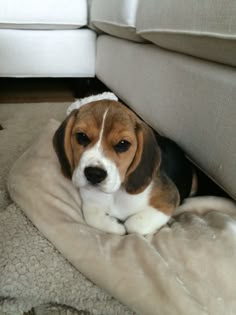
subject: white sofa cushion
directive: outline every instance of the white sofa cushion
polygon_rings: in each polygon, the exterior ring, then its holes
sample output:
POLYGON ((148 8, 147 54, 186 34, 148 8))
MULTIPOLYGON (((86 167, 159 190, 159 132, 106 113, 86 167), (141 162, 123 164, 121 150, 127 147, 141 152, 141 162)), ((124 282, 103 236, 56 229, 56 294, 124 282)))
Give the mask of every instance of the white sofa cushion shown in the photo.
POLYGON ((108 34, 131 40, 138 41, 144 41, 141 37, 136 34, 136 15, 138 4, 138 0, 92 0, 91 17, 91 23, 97 28, 108 34))
POLYGON ((0 76, 3 77, 94 77, 95 72, 96 33, 90 29, 68 30, 57 30, 53 31, 49 30, 26 30, 0 29, 0 76))
POLYGON ((98 37, 97 48, 96 75, 117 94, 120 98, 134 109, 148 123, 158 131, 178 142, 197 165, 236 199, 236 159, 235 155, 236 141, 236 108, 235 104, 236 94, 236 73, 235 68, 164 50, 152 44, 139 44, 105 35, 98 37))
POLYGON ((177 1, 167 0, 140 0, 137 16, 137 30, 140 35, 156 44, 165 48, 189 54, 195 56, 235 66, 236 62, 236 0, 207 0, 203 2, 194 0, 181 0, 177 1))
POLYGON ((1 0, 0 19, 0 28, 45 29, 51 29, 58 28, 56 29, 78 28, 87 24, 87 0, 69 0, 69 4, 67 0, 19 0, 1 0))

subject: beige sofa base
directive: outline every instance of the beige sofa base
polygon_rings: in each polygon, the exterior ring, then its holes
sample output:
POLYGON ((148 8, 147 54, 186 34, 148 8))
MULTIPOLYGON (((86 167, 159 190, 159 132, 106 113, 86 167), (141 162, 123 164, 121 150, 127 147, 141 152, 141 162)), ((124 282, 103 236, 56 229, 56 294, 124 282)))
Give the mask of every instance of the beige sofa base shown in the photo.
POLYGON ((158 131, 171 138, 181 145, 193 161, 215 181, 234 197, 236 197, 236 159, 235 155, 236 139, 233 135, 236 127, 235 118, 236 78, 236 72, 234 68, 168 51, 151 44, 140 44, 104 35, 98 38, 97 46, 96 71, 97 77, 113 90, 120 98, 134 109, 148 123, 158 131))

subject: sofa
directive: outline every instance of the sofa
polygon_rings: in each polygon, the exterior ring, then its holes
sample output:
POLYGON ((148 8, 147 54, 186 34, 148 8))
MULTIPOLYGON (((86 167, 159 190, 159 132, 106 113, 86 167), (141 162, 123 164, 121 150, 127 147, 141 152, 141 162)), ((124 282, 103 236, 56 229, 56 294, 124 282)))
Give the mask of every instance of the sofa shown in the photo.
POLYGON ((1 2, 0 21, 0 77, 57 77, 90 78, 96 76, 142 117, 148 123, 159 132, 171 138, 181 145, 193 162, 229 194, 234 198, 236 197, 236 150, 236 125, 235 121, 236 113, 235 101, 236 97, 236 24, 235 20, 236 6, 235 1, 209 0, 202 4, 195 1, 137 0, 74 0, 69 3, 64 0, 36 1, 25 0, 20 2, 12 0, 1 2))
POLYGON ((158 131, 170 137, 182 146, 194 163, 235 198, 236 196, 235 157, 236 139, 235 135, 236 129, 235 119, 236 115, 235 96, 236 73, 234 68, 236 64, 235 53, 236 44, 235 40, 236 28, 234 16, 236 5, 231 1, 226 3, 222 1, 207 1, 204 6, 195 1, 142 1, 95 1, 92 7, 91 18, 94 25, 108 34, 99 36, 97 40, 96 71, 98 78, 104 82, 140 115, 145 120, 158 131), (126 10, 119 10, 122 2, 126 10), (106 10, 101 7, 106 2, 106 10))

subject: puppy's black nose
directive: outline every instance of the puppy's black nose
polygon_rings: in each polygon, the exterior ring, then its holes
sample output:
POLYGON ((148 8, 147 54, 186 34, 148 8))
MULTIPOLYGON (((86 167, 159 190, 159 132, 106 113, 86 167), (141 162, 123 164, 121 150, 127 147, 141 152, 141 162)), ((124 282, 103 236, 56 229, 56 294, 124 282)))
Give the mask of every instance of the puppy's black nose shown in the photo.
POLYGON ((107 173, 104 169, 97 167, 86 167, 84 171, 85 176, 89 182, 95 185, 95 184, 99 184, 101 182, 107 177, 107 173))

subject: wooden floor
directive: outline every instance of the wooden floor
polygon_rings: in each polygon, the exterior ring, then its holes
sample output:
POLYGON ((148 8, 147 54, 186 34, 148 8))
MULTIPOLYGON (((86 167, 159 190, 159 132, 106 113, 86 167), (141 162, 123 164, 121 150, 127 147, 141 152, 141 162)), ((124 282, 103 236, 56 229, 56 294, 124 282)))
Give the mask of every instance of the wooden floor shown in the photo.
POLYGON ((0 78, 0 103, 26 103, 49 102, 67 102, 74 101, 75 98, 81 98, 93 94, 97 94, 109 90, 103 83, 96 78, 35 78, 0 78))
POLYGON ((65 102, 74 100, 75 93, 73 80, 69 79, 49 79, 45 78, 41 79, 22 79, 0 78, 0 103, 20 103, 43 102, 65 102))

